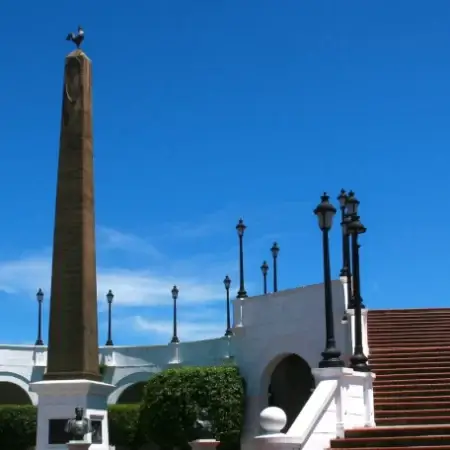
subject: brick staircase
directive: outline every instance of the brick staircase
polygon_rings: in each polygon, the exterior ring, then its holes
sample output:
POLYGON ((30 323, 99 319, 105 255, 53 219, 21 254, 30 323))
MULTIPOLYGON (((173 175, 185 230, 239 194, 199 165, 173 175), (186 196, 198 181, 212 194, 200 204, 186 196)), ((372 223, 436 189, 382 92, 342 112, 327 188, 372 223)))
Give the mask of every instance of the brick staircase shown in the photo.
POLYGON ((419 450, 435 449, 450 450, 450 309, 412 309, 410 310, 373 310, 368 313, 368 333, 370 352, 370 364, 377 377, 374 383, 375 419, 377 427, 356 429, 346 431, 345 438, 332 440, 330 447, 334 449, 358 449, 362 450, 412 448, 419 450))

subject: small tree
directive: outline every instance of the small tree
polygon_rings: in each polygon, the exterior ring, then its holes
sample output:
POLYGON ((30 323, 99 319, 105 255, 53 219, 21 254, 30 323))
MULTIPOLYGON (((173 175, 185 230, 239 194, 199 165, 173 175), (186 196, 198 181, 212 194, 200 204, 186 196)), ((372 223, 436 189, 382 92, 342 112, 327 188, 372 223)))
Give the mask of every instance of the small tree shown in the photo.
POLYGON ((219 366, 217 367, 188 367, 168 370, 157 375, 148 381, 145 391, 141 411, 141 422, 142 432, 147 441, 151 441, 163 448, 188 448, 188 442, 196 438, 196 432, 194 424, 201 409, 207 409, 215 437, 221 441, 224 447, 234 447, 239 446, 240 432, 242 427, 244 414, 244 384, 237 367, 219 366))

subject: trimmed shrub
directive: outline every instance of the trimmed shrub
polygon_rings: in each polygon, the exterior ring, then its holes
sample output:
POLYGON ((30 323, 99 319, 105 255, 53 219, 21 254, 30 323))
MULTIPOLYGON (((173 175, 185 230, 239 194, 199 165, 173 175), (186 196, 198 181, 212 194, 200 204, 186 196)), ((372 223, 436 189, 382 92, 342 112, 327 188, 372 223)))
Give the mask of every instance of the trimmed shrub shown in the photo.
POLYGON ((138 448, 142 443, 138 434, 138 425, 140 414, 140 404, 123 404, 121 405, 112 405, 108 407, 110 445, 125 447, 131 449, 138 448))
POLYGON ((198 437, 194 425, 200 409, 207 409, 213 429, 213 433, 217 439, 221 441, 223 448, 238 448, 244 413, 244 383, 236 367, 226 366, 216 367, 187 367, 167 370, 158 374, 149 380, 145 390, 141 411, 140 426, 146 442, 152 441, 163 449, 178 447, 183 449, 189 447, 188 443, 198 437))
POLYGON ((35 407, 30 405, 0 405, 0 449, 11 450, 25 450, 30 447, 34 447, 36 442, 36 426, 37 412, 35 407))

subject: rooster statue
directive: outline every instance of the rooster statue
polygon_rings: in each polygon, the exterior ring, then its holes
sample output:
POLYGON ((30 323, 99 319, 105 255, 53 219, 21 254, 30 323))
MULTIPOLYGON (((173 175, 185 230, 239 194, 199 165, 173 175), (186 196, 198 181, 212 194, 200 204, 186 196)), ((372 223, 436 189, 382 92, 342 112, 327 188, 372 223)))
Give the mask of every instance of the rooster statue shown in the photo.
POLYGON ((81 26, 78 26, 78 32, 77 34, 71 33, 68 34, 66 38, 67 41, 72 41, 77 47, 77 49, 79 49, 82 42, 83 42, 84 38, 84 31, 81 26))

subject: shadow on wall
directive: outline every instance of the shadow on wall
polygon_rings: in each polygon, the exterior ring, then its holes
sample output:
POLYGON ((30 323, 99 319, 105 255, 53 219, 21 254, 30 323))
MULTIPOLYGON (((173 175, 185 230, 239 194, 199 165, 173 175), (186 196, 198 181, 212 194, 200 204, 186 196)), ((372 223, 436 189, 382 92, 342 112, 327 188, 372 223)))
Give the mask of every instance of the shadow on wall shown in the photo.
POLYGON ((136 404, 141 402, 144 394, 144 390, 147 382, 138 382, 128 387, 122 392, 117 401, 117 404, 136 404))
POLYGON ((19 386, 13 383, 4 381, 0 383, 0 405, 32 405, 32 402, 27 392, 19 386))
POLYGON ((310 397, 315 387, 314 379, 309 364, 302 358, 295 354, 290 354, 283 357, 275 366, 270 376, 269 386, 267 390, 268 400, 268 405, 279 407, 286 413, 287 419, 287 423, 282 432, 286 432, 290 427, 310 397))

